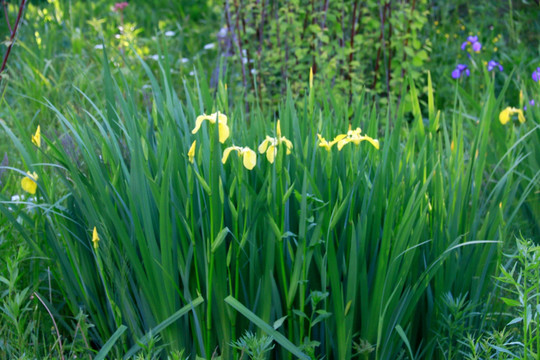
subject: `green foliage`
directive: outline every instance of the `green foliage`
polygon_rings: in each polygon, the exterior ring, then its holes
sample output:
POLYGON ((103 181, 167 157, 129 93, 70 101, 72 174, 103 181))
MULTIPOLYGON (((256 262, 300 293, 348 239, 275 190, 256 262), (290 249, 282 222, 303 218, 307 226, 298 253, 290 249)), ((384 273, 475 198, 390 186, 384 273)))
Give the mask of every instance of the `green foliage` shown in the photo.
MULTIPOLYGON (((505 330, 496 320, 505 308, 491 279, 502 262, 503 242, 519 230, 536 241, 540 228, 540 106, 525 111, 526 122, 501 125, 496 119, 506 106, 522 107, 539 94, 529 73, 538 66, 537 41, 528 31, 537 27, 533 2, 400 2, 354 1, 331 2, 317 1, 134 1, 121 13, 113 11, 110 1, 51 0, 29 4, 27 15, 3 81, 0 102, 0 155, 8 154, 0 166, 0 288, 0 356, 10 357, 183 358, 234 358, 251 356, 384 359, 415 358, 474 358, 523 356, 523 343, 535 351, 537 314, 514 302, 513 319, 532 317, 525 332, 519 319, 505 330), (234 151, 223 165, 223 149, 230 145, 257 147, 266 136, 276 136, 276 119, 280 118, 282 134, 294 143, 291 155, 280 148, 272 165, 260 153, 254 170, 247 171, 234 151), (327 152, 317 141, 317 133, 329 139, 346 132, 348 123, 381 142, 379 151, 366 142, 327 152), (220 145, 216 129, 206 121, 197 135, 191 133, 197 115, 219 111, 227 114, 232 136, 220 145), (479 33, 485 50, 469 59, 459 46, 466 36, 479 33), (27 170, 39 173, 37 195, 23 194, 19 184, 27 170), (449 79, 456 62, 468 61, 472 77, 456 81, 449 79), (505 73, 488 73, 483 63, 499 54, 505 73), (42 147, 38 149, 30 141, 38 124, 42 130, 42 147), (197 140, 193 164, 187 154, 193 140, 197 140), (315 69, 315 82, 309 87, 309 68, 315 69), (94 226, 101 240, 92 242, 94 226), (24 238, 27 247, 17 250, 24 238)), ((516 264, 515 281, 532 302, 537 293, 527 287, 516 264)), ((508 282, 504 296, 511 302, 520 300, 508 282)))
MULTIPOLYGON (((261 155, 254 170, 248 172, 234 156, 224 165, 221 160, 223 147, 233 143, 256 148, 268 133, 274 136, 275 126, 261 111, 248 128, 239 103, 229 107, 224 86, 214 95, 204 87, 185 87, 187 103, 179 101, 165 62, 158 81, 144 62, 140 63, 151 83, 152 107, 139 107, 132 91, 117 84, 126 83, 121 72, 113 77, 105 66, 103 107, 86 97, 87 112, 63 112, 49 104, 59 120, 60 136, 43 137, 44 144, 38 150, 21 128, 18 137, 5 126, 28 169, 38 172, 39 211, 30 219, 50 248, 50 256, 58 260, 54 275, 62 280, 61 289, 73 312, 81 303, 96 327, 91 336, 101 346, 124 324, 128 329, 116 346, 120 353, 157 334, 165 347, 207 357, 214 353, 228 359, 235 354, 230 345, 254 325, 264 333, 276 331, 268 324, 277 323, 279 332, 273 337, 281 346, 273 351, 285 357, 288 351, 345 359, 374 345, 373 357, 390 360, 401 354, 404 335, 414 347, 433 343, 429 325, 436 315, 429 298, 441 299, 445 293, 469 293, 471 301, 478 303, 490 290, 489 276, 498 264, 497 240, 508 231, 507 213, 525 200, 515 194, 523 179, 511 176, 522 166, 522 158, 511 152, 501 158, 510 165, 501 169, 487 161, 496 149, 489 140, 494 129, 503 128, 489 120, 497 117, 500 99, 494 96, 492 85, 486 92, 479 122, 466 126, 456 111, 450 127, 429 105, 429 127, 423 123, 416 91, 411 93, 415 122, 407 124, 403 107, 390 107, 392 125, 379 117, 365 97, 355 98, 349 109, 348 100, 320 90, 316 83, 303 101, 309 105, 298 113, 290 91, 280 107, 281 133, 295 144, 289 156, 281 146, 272 165, 261 155), (379 152, 366 142, 329 152, 317 146, 317 132, 329 138, 347 130, 342 125, 352 112, 353 122, 382 143, 379 152), (221 146, 214 126, 206 122, 195 136, 191 132, 197 114, 219 111, 228 115, 231 138, 221 146), (186 153, 195 138, 197 142, 193 165, 186 153), (96 248, 92 243, 92 231, 95 226, 100 239, 96 248), (188 309, 184 317, 171 317, 181 308, 188 309), (502 170, 496 181, 492 172, 502 170), (74 144, 66 147, 66 138, 74 144)), ((33 236, 21 226, 21 235, 33 242, 33 236)), ((517 149, 529 138, 516 138, 517 149)))
POLYGON ((349 96, 368 90, 374 94, 399 95, 406 75, 418 82, 424 81, 425 68, 432 46, 423 36, 428 19, 428 2, 423 0, 408 2, 400 2, 368 0, 324 1, 303 0, 287 1, 248 1, 226 0, 225 5, 225 24, 221 41, 222 51, 227 65, 233 68, 230 83, 240 83, 247 93, 249 99, 258 99, 261 104, 277 104, 284 95, 288 84, 294 93, 304 92, 311 67, 316 77, 344 95, 349 96), (226 58, 234 53, 232 59, 226 58))
POLYGON ((494 330, 482 332, 480 336, 467 335, 466 339, 460 340, 461 350, 460 355, 448 358, 482 359, 495 357, 499 359, 535 359, 539 351, 540 343, 539 320, 540 302, 539 298, 540 290, 540 266, 538 260, 540 253, 540 248, 532 242, 521 237, 516 239, 517 249, 513 255, 508 255, 509 260, 507 264, 500 266, 501 275, 496 278, 497 284, 501 289, 501 295, 500 300, 504 310, 499 314, 494 314, 488 321, 494 330), (504 317, 503 323, 497 320, 498 317, 504 317))
POLYGON ((249 355, 249 359, 256 360, 262 360, 266 359, 265 353, 269 351, 274 347, 271 345, 273 340, 269 337, 264 335, 260 337, 255 336, 254 334, 248 331, 240 338, 233 343, 232 346, 237 349, 241 351, 241 358, 243 353, 249 355))

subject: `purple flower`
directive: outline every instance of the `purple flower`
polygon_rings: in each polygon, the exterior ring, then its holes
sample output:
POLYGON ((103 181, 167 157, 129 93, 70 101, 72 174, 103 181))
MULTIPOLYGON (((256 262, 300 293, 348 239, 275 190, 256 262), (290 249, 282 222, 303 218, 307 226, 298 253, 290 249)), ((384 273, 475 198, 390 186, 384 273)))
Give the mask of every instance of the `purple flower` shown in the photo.
POLYGON ((458 64, 452 73, 452 78, 457 79, 461 78, 463 74, 464 72, 466 76, 470 76, 470 70, 469 70, 467 65, 462 64, 458 64))
POLYGON ((469 46, 469 43, 472 47, 472 50, 479 53, 482 47, 481 43, 478 40, 478 36, 469 36, 466 41, 462 43, 461 48, 463 50, 465 50, 468 44, 469 46))
POLYGON ((535 82, 539 82, 540 80, 540 67, 538 67, 532 74, 532 78, 535 82))
POLYGON ((529 103, 531 106, 535 106, 535 100, 533 99, 529 101, 529 103))
POLYGON ((487 65, 487 69, 490 73, 494 68, 497 68, 497 66, 500 71, 503 71, 503 66, 499 63, 493 60, 490 60, 487 65))

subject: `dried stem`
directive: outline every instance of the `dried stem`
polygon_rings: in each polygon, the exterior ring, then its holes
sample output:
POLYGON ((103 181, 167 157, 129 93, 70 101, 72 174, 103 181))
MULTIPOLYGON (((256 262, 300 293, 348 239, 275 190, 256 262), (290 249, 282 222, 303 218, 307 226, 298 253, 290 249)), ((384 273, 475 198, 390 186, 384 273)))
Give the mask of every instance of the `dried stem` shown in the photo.
POLYGON ((235 29, 237 33, 237 42, 242 70, 242 77, 244 88, 247 88, 246 73, 245 65, 243 60, 242 41, 239 24, 239 5, 237 0, 234 0, 235 9, 236 9, 235 29))
POLYGON ((349 84, 349 103, 351 103, 352 99, 352 71, 353 51, 354 47, 355 29, 356 19, 358 4, 358 0, 355 0, 353 7, 352 18, 351 30, 350 41, 350 49, 351 53, 349 55, 349 72, 347 78, 348 76, 349 84))
POLYGON ((13 32, 9 19, 7 4, 7 1, 3 0, 5 1, 2 1, 3 8, 5 15, 5 19, 10 33, 10 37, 13 33, 13 32))
MULTIPOLYGON (((21 4, 20 4, 18 13, 16 21, 12 30, 11 33, 8 47, 4 56, 2 64, 0 67, 0 81, 2 78, 2 73, 5 69, 10 53, 14 43, 15 38, 24 10, 26 4, 26 0, 21 0, 21 4)), ((7 17, 7 13, 6 11, 6 15, 7 17)), ((5 6, 5 1, 4 4, 5 6)))
MULTIPOLYGON (((406 34, 403 44, 404 49, 407 47, 408 43, 408 35, 410 31, 413 14, 414 10, 415 10, 416 0, 412 0, 411 10, 410 12, 410 16, 407 27, 406 34)), ((404 50, 404 52, 402 60, 402 64, 404 64, 407 58, 407 54, 404 50)), ((401 74, 402 78, 405 76, 405 72, 406 70, 405 66, 402 66, 402 70, 401 74)))
POLYGON ((391 70, 392 50, 391 46, 392 32, 392 14, 391 12, 392 8, 391 3, 392 5, 392 0, 391 0, 387 3, 388 9, 388 19, 390 19, 388 23, 389 23, 388 39, 387 56, 388 56, 387 61, 386 86, 387 84, 387 93, 390 94, 390 90, 391 70))
POLYGON ((378 72, 380 67, 380 62, 381 54, 384 44, 384 28, 386 20, 386 12, 387 8, 386 3, 383 7, 380 2, 379 0, 379 4, 381 23, 381 30, 379 38, 379 43, 381 44, 377 52, 376 62, 374 72, 374 77, 371 89, 374 90, 376 86, 378 76, 378 72))
POLYGON ((46 309, 49 315, 52 320, 55 330, 57 334, 60 352, 61 359, 64 360, 63 348, 61 338, 61 336, 59 332, 58 327, 54 318, 51 312, 43 300, 37 293, 37 292, 32 293, 34 294, 46 309))

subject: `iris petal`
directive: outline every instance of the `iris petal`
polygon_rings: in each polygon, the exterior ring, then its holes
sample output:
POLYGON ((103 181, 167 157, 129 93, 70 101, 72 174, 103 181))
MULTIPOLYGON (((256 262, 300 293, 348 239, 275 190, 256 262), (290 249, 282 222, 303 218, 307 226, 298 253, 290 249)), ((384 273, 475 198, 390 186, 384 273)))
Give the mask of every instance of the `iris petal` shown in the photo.
POLYGON ((501 112, 499 115, 499 121, 500 121, 502 125, 504 125, 509 121, 510 117, 511 108, 509 107, 508 107, 501 111, 501 112))
POLYGON ((222 122, 218 123, 219 138, 219 142, 222 143, 224 143, 229 136, 230 135, 230 131, 228 125, 227 127, 226 123, 220 123, 222 122))
POLYGON ((261 154, 265 152, 272 141, 272 137, 271 139, 268 135, 265 140, 259 145, 258 150, 261 154))
POLYGON ((277 154, 277 149, 275 145, 270 145, 267 150, 266 153, 267 160, 272 164, 273 164, 275 158, 276 152, 277 154))
POLYGON ((232 146, 227 148, 226 148, 223 153, 222 159, 222 163, 225 164, 229 156, 230 152, 234 150, 237 151, 238 151, 237 147, 236 146, 232 146))
POLYGON ((245 148, 248 150, 244 150, 243 159, 243 164, 246 169, 251 170, 255 167, 257 159, 257 157, 256 153, 252 150, 248 148, 245 148))

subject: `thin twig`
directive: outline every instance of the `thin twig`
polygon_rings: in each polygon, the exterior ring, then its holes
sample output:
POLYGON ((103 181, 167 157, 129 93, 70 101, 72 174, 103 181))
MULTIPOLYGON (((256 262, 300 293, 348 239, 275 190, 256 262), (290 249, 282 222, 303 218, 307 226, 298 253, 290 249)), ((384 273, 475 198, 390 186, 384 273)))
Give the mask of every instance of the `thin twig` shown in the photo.
POLYGON ((58 327, 54 318, 51 312, 45 303, 42 299, 36 292, 33 293, 43 305, 47 311, 53 322, 54 327, 57 333, 61 359, 64 360, 63 348, 61 338, 61 336, 59 332, 58 327))
POLYGON ((379 9, 381 21, 381 32, 379 38, 379 40, 380 46, 377 52, 376 62, 375 66, 373 83, 372 84, 371 89, 374 90, 376 86, 378 76, 378 72, 380 67, 380 62, 381 52, 383 47, 384 41, 384 27, 386 19, 386 5, 382 6, 381 5, 380 0, 379 1, 379 9))
POLYGON ((356 17, 358 4, 358 0, 354 2, 352 17, 351 32, 350 39, 350 43, 349 66, 348 78, 349 82, 349 104, 351 103, 352 99, 352 65, 354 50, 354 43, 355 31, 356 17))
POLYGON ((5 15, 6 22, 10 33, 10 37, 13 33, 13 29, 12 31, 11 25, 9 19, 8 11, 7 6, 7 1, 3 0, 5 1, 2 1, 3 8, 5 15))
POLYGON ((234 0, 234 3, 236 10, 235 29, 237 33, 237 42, 242 71, 242 77, 244 88, 247 88, 246 73, 245 65, 243 59, 242 44, 241 35, 239 27, 239 8, 238 1, 234 0))
POLYGON ((14 25, 13 30, 11 33, 9 44, 5 54, 3 60, 2 64, 0 68, 0 80, 2 79, 2 75, 1 75, 5 68, 7 63, 8 58, 12 48, 20 21, 22 17, 25 5, 26 5, 26 0, 22 0, 20 6, 19 5, 19 10, 16 21, 14 25))
POLYGON ((388 22, 389 26, 388 35, 387 58, 387 71, 386 76, 387 94, 390 94, 390 89, 391 71, 392 49, 391 45, 392 33, 392 15, 391 11, 392 9, 391 5, 393 0, 389 0, 386 5, 388 10, 388 19, 390 19, 388 22))
MULTIPOLYGON (((405 49, 407 47, 408 43, 408 35, 410 31, 414 10, 415 10, 416 0, 412 0, 411 10, 410 13, 410 17, 407 26, 406 35, 404 38, 403 48, 405 49)), ((407 58, 407 54, 404 50, 402 61, 402 71, 401 75, 403 79, 405 75, 405 67, 404 65, 407 58)))

